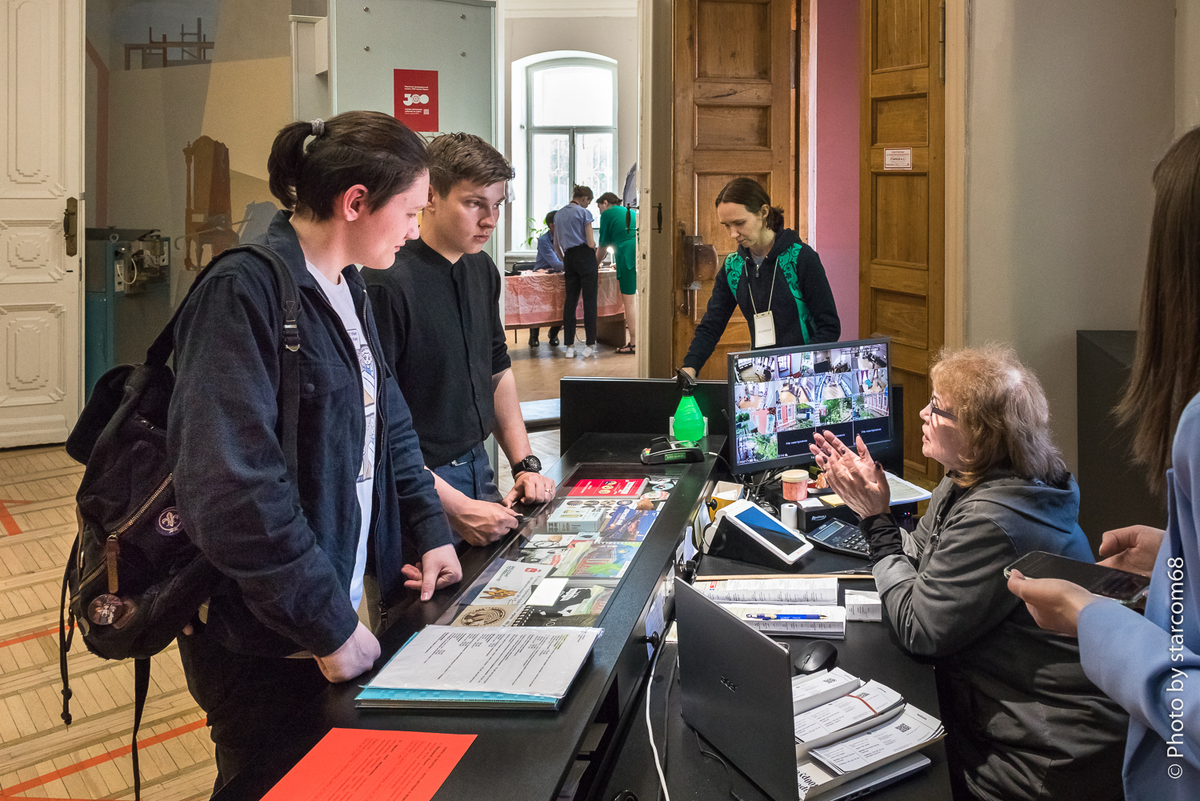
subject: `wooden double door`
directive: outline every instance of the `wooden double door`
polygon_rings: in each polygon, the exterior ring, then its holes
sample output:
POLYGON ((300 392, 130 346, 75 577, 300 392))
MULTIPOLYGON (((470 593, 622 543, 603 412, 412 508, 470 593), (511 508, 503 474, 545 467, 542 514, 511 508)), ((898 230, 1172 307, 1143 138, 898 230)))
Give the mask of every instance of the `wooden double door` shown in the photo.
MULTIPOLYGON (((819 38, 819 3, 856 0, 676 0, 674 34, 673 207, 673 365, 680 366, 712 292, 714 269, 735 246, 716 220, 714 200, 722 185, 737 175, 756 178, 784 210, 786 224, 806 238, 809 175, 809 35, 819 38)), ((860 0, 861 49, 859 320, 842 319, 844 339, 892 336, 892 381, 905 390, 906 476, 937 480, 941 466, 922 457, 919 413, 930 395, 929 364, 944 340, 944 155, 943 10, 939 0, 860 0)), ((726 353, 749 348, 749 330, 741 314, 736 312, 700 377, 725 378, 726 353)))

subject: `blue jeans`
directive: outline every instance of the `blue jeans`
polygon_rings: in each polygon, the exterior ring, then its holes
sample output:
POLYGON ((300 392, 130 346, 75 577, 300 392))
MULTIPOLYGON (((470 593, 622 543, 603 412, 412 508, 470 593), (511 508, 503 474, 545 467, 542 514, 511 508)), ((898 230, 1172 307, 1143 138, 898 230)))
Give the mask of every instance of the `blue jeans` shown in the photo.
MULTIPOLYGON (((466 454, 446 464, 433 469, 434 473, 455 489, 473 499, 491 502, 499 502, 502 497, 495 482, 495 475, 489 461, 484 443, 482 442, 466 454)), ((453 532, 454 544, 458 545, 463 540, 457 532, 453 532)))

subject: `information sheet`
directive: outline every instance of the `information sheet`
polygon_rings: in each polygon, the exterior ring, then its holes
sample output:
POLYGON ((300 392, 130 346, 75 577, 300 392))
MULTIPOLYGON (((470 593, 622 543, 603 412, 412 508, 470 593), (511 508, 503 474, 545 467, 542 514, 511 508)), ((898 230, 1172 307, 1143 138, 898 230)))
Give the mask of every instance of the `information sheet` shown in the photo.
POLYGON ((398 689, 506 693, 563 697, 603 629, 567 627, 545 629, 512 628, 472 629, 431 625, 420 631, 392 659, 368 686, 373 689, 398 689))
POLYGON ((476 735, 342 729, 334 728, 264 797, 263 801, 407 801, 430 801, 474 740, 476 735))

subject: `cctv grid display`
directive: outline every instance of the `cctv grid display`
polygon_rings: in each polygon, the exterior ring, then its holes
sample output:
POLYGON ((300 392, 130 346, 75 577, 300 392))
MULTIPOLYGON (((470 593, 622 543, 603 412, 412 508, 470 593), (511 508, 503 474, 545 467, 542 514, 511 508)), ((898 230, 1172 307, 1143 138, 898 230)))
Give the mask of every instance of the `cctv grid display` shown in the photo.
POLYGON ((891 437, 889 338, 741 352, 728 354, 729 411, 734 473, 741 474, 779 467, 806 464, 813 460, 808 448, 815 430, 828 430, 850 445, 859 434, 868 445, 889 441, 891 437))

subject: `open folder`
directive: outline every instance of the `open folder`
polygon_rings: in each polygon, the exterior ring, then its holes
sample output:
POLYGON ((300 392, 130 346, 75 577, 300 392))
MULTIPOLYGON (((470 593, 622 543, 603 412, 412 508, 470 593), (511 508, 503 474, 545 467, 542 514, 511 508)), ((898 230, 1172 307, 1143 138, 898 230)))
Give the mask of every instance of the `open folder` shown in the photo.
POLYGON ((412 636, 356 698, 358 708, 458 707, 463 708, 557 708, 603 630, 598 628, 555 627, 547 629, 507 628, 472 629, 460 627, 431 625, 412 636))

